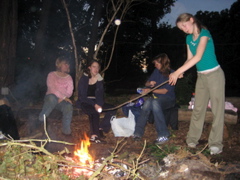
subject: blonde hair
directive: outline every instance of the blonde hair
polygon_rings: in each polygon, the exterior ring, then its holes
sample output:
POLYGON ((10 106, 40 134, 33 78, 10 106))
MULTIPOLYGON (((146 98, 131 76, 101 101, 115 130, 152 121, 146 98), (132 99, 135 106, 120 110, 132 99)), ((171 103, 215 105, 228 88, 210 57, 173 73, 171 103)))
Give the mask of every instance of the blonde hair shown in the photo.
MULTIPOLYGON (((57 72, 58 71, 61 71, 61 67, 63 63, 68 63, 66 64, 70 65, 68 59, 62 56, 57 58, 55 63, 56 67, 57 72)), ((68 70, 68 74, 70 71, 70 67, 68 70)))
POLYGON ((206 29, 206 28, 196 17, 191 14, 187 13, 183 13, 181 14, 180 14, 176 20, 175 24, 177 25, 177 23, 182 22, 186 22, 190 20, 190 18, 192 18, 198 29, 199 32, 199 34, 202 28, 206 29))

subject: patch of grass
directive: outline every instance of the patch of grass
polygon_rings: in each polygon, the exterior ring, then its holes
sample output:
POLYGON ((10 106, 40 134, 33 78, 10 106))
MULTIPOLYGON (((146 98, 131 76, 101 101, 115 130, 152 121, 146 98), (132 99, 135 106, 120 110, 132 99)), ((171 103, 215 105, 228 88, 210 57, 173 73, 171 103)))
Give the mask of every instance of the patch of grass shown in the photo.
POLYGON ((159 161, 160 161, 169 154, 171 154, 176 153, 179 149, 179 147, 175 145, 170 145, 166 144, 166 145, 159 146, 155 145, 149 145, 148 148, 150 151, 151 155, 157 159, 159 161))

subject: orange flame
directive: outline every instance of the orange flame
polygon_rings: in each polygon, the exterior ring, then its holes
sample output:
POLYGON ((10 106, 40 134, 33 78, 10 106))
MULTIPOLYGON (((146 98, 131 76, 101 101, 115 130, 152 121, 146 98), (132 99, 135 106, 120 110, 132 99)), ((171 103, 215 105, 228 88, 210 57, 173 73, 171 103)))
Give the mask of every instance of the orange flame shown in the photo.
POLYGON ((75 151, 74 154, 77 159, 78 157, 78 160, 80 164, 81 165, 85 166, 91 164, 93 161, 93 159, 88 150, 88 149, 90 145, 89 137, 87 137, 86 133, 84 133, 84 137, 85 139, 81 141, 80 148, 75 151))

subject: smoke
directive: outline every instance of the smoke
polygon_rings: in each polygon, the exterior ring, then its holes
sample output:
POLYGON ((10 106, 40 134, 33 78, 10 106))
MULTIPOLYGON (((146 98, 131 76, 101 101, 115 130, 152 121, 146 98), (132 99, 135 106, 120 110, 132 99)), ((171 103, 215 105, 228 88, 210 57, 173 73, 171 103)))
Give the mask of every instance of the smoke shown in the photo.
MULTIPOLYGON (((12 93, 15 98, 19 103, 23 105, 27 105, 38 102, 40 100, 42 100, 45 94, 46 90, 46 80, 48 72, 46 70, 42 70, 39 68, 35 68, 35 66, 31 63, 33 62, 29 62, 25 63, 19 64, 18 69, 19 69, 17 73, 16 74, 14 87, 11 88, 12 93)), ((27 60, 30 61, 32 60, 27 60)))

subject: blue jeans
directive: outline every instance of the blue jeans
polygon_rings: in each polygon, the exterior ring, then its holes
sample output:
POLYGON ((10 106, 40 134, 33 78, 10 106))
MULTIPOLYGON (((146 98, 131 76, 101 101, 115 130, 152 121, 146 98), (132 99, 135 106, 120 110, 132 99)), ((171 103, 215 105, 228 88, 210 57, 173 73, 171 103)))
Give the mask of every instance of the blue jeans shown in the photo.
POLYGON ((62 112, 63 116, 62 123, 62 132, 65 134, 71 134, 71 127, 70 127, 72 119, 73 109, 73 108, 72 104, 68 102, 63 100, 62 102, 58 103, 58 98, 53 94, 49 94, 45 96, 44 101, 43 107, 41 113, 40 111, 39 120, 42 121, 44 120, 44 113, 47 118, 49 115, 53 110, 54 109, 56 109, 62 112))
POLYGON ((173 99, 167 96, 163 96, 161 97, 156 99, 152 98, 147 99, 143 105, 141 113, 139 118, 136 124, 135 129, 134 135, 137 136, 142 137, 144 133, 145 127, 149 117, 150 112, 152 111, 154 118, 154 122, 158 137, 164 136, 169 137, 170 135, 170 133, 167 127, 167 126, 164 114, 164 110, 175 106, 175 99, 173 99))
POLYGON ((134 105, 132 106, 124 106, 123 105, 122 110, 124 114, 124 115, 128 117, 129 113, 129 111, 130 109, 132 113, 133 113, 136 124, 138 120, 141 112, 141 107, 135 107, 134 105))

